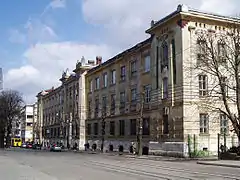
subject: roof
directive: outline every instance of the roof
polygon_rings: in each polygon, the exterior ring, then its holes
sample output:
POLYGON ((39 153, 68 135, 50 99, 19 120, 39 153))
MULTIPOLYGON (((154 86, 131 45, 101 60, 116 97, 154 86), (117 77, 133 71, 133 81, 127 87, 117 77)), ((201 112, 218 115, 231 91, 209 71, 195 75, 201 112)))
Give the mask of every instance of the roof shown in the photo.
POLYGON ((101 64, 97 66, 92 68, 93 69, 88 70, 88 73, 91 73, 101 68, 102 67, 106 66, 112 63, 120 57, 124 55, 126 53, 136 50, 138 48, 142 47, 148 43, 150 43, 152 41, 152 37, 149 38, 143 41, 128 49, 116 55, 103 63, 101 63, 101 64))
POLYGON ((177 10, 174 11, 168 15, 156 22, 148 29, 147 28, 146 32, 149 33, 149 31, 155 28, 159 25, 174 17, 182 12, 185 13, 189 13, 195 15, 204 15, 210 17, 212 17, 218 19, 225 20, 236 21, 240 21, 240 18, 229 16, 220 15, 215 13, 207 12, 198 10, 188 7, 185 5, 178 5, 177 10))

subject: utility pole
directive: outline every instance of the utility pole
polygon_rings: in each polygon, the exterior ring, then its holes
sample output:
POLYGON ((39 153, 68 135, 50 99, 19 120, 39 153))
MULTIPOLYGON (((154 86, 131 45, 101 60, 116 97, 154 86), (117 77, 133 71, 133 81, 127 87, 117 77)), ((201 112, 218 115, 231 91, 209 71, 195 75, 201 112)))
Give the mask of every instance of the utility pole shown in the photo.
POLYGON ((140 114, 139 122, 138 133, 137 139, 138 145, 138 156, 141 156, 142 154, 142 142, 143 126, 143 117, 144 101, 144 94, 142 91, 141 95, 140 114))

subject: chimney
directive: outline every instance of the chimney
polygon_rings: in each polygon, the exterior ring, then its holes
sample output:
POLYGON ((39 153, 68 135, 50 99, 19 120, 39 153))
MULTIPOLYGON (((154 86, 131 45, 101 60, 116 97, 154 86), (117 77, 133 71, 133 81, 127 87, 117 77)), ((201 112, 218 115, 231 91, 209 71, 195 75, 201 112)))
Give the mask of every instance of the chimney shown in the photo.
POLYGON ((102 63, 102 57, 101 56, 97 56, 96 59, 96 64, 99 65, 102 63))
POLYGON ((155 23, 153 19, 151 22, 151 27, 153 27, 155 23))

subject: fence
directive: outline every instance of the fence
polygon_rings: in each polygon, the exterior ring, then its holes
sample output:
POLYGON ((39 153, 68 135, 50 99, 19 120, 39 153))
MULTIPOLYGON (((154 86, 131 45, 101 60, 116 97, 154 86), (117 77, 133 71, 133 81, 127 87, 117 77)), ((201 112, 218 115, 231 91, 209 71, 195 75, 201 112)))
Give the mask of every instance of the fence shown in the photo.
POLYGON ((189 134, 187 138, 188 151, 189 157, 193 158, 198 157, 214 156, 218 155, 219 158, 219 155, 220 151, 225 151, 231 147, 239 145, 238 144, 238 138, 234 135, 223 134, 205 135, 197 135, 195 134, 191 135, 189 134))

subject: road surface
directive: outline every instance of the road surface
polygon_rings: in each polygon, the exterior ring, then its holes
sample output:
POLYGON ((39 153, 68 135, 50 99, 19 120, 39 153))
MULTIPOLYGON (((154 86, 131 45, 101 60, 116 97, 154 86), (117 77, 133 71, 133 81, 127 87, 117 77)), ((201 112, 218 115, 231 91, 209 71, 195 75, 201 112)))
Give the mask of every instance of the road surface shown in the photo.
POLYGON ((133 159, 115 156, 67 152, 58 152, 38 151, 19 149, 15 150, 5 151, 0 151, 0 179, 5 180, 144 180, 171 179, 176 180, 199 179, 219 180, 224 179, 240 179, 240 168, 231 168, 199 165, 192 161, 187 162, 179 161, 155 161, 140 159, 133 159))

